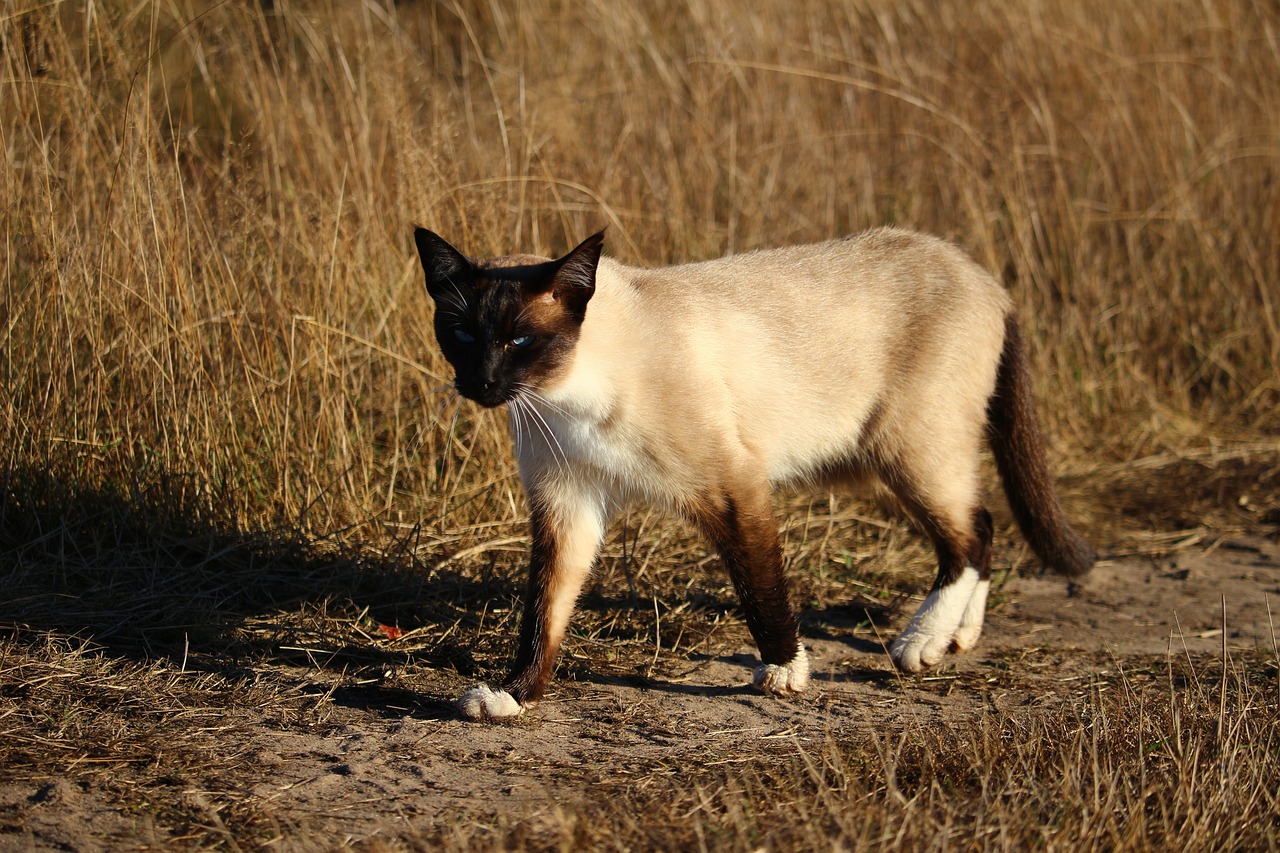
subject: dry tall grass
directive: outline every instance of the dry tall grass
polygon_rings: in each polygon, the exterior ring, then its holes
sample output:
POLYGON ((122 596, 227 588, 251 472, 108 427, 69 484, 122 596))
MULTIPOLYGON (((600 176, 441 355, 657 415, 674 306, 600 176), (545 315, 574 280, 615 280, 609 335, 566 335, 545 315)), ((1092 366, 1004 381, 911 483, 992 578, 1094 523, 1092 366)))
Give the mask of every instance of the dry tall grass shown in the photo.
MULTIPOLYGON (((250 3, 7 0, 0 9, 1 258, 0 383, 0 621, 168 643, 193 642, 192 654, 215 654, 224 616, 295 602, 310 582, 339 600, 375 565, 383 599, 409 599, 415 570, 446 568, 487 582, 518 565, 525 519, 501 417, 450 402, 409 235, 416 221, 478 254, 560 250, 607 224, 609 252, 631 263, 660 264, 825 238, 892 222, 954 238, 1010 284, 1034 344, 1035 377, 1071 512, 1103 547, 1185 528, 1250 529, 1277 513, 1280 399, 1280 17, 1273 4, 1243 0, 1029 4, 1019 2, 642 0, 250 3), (261 580, 254 565, 269 558, 277 571, 261 580)), ((1168 842, 1198 804, 1130 839, 1121 820, 1200 784, 1239 783, 1247 799, 1211 805, 1203 821, 1257 813, 1276 777, 1272 721, 1215 742, 1200 729, 1116 761, 1089 753, 1092 721, 1051 721, 1032 738, 1045 755, 999 752, 1003 723, 955 736, 962 792, 1045 825, 1095 827, 1100 848, 1168 842), (1055 760, 1086 771, 1077 799, 1019 805, 1021 767, 1052 775, 1055 760), (1270 757, 1253 768, 1174 751, 1212 742, 1230 753, 1270 757), (1145 755, 1168 765, 1156 788, 1139 784, 1145 755), (1108 785, 1110 823, 1087 823, 1108 785), (1178 774, 1219 766, 1206 780, 1178 774), (1062 737, 1077 757, 1052 752, 1062 737)), ((841 499, 787 514, 786 542, 802 598, 824 603, 848 596, 850 579, 894 587, 867 569, 929 560, 923 547, 897 525, 865 527, 862 509, 841 499)), ((863 756, 840 750, 806 757, 718 802, 744 822, 769 788, 901 807, 893 788, 858 789, 863 756)), ((656 517, 633 516, 630 541, 610 544, 602 581, 632 585, 653 567, 704 562, 707 551, 656 517)), ((1097 704, 1099 715, 1147 714, 1113 730, 1118 750, 1166 725, 1179 706, 1167 693, 1158 705, 1097 704)), ((939 827, 966 821, 948 791, 907 792, 939 827)), ((883 838, 882 824, 833 828, 852 841, 883 838)), ((692 809, 717 781, 707 777, 678 793, 692 809)), ((759 841, 813 840, 821 822, 759 841)), ((548 843, 593 837, 584 825, 557 829, 548 843)), ((634 843, 697 842, 639 829, 634 843)), ((910 752, 922 781, 939 777, 922 752, 910 752)), ((1005 839, 1003 823, 964 825, 1005 839)))
POLYGON ((591 229, 608 224, 610 251, 629 261, 659 264, 837 235, 891 222, 952 236, 1009 281, 1031 329, 1043 407, 1070 471, 1138 457, 1269 437, 1273 451, 1280 404, 1279 296, 1280 44, 1275 13, 1249 2, 1059 4, 1063 8, 898 2, 768 4, 551 2, 416 4, 173 3, 9 4, 3 19, 4 416, 1 439, 9 466, 55 464, 97 483, 187 473, 227 516, 251 525, 300 520, 315 533, 351 528, 376 539, 383 525, 423 523, 438 540, 521 515, 500 421, 463 407, 453 425, 408 235, 413 221, 436 227, 476 253, 561 249, 591 229))

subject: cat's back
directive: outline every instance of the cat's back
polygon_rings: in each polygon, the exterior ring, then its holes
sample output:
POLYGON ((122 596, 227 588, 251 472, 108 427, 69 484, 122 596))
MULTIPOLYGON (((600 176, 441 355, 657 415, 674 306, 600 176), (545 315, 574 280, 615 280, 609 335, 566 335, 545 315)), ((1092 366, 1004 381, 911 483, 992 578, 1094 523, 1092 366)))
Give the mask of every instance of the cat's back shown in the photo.
POLYGON ((669 305, 707 306, 735 312, 762 313, 776 318, 789 307, 805 312, 823 312, 809 317, 811 322, 834 310, 839 315, 858 306, 891 310, 904 306, 935 309, 962 302, 976 309, 987 303, 1003 315, 1008 306, 1005 290, 964 252, 946 240, 902 229, 884 228, 825 242, 753 251, 712 260, 654 269, 628 269, 628 277, 641 298, 669 305))
POLYGON ((901 335, 916 335, 928 328, 939 334, 982 328, 998 338, 1012 303, 1005 289, 958 247, 941 239, 904 230, 887 228, 819 243, 760 250, 707 261, 654 269, 616 268, 641 314, 670 331, 682 328, 693 334, 762 335, 772 347, 785 346, 787 341, 808 340, 821 346, 855 345, 855 349, 880 346, 901 335))
POLYGON ((700 263, 645 270, 602 259, 597 278, 597 295, 583 325, 581 375, 603 376, 645 403, 632 408, 645 414, 632 425, 642 433, 650 422, 662 424, 662 435, 690 434, 689 447, 708 436, 736 436, 735 442, 755 448, 776 482, 806 473, 820 460, 841 455, 875 409, 890 400, 933 399, 920 390, 942 384, 977 388, 978 409, 984 405, 999 356, 1010 299, 1002 287, 957 247, 938 239, 892 228, 827 242, 753 252, 700 263))

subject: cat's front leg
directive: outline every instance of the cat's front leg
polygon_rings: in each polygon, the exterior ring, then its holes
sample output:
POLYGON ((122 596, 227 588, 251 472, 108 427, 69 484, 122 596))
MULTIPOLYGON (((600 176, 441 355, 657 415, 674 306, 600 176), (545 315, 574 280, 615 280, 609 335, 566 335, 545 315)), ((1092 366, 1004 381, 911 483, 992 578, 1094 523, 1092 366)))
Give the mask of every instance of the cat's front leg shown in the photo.
POLYGON ((804 690, 808 683, 810 672, 808 654, 799 639, 797 621, 789 605, 786 580, 782 568, 781 552, 767 482, 762 476, 759 481, 707 496, 694 513, 695 519, 718 549, 737 591, 748 627, 759 649, 762 663, 753 673, 752 683, 767 694, 789 696, 804 690))
POLYGON ((535 491, 531 496, 531 526, 532 540, 528 584, 516 659, 502 690, 483 685, 467 690, 458 700, 458 711, 464 718, 475 720, 499 720, 520 716, 529 705, 542 697, 574 606, 597 553, 604 529, 605 517, 602 502, 583 495, 549 494, 535 491))

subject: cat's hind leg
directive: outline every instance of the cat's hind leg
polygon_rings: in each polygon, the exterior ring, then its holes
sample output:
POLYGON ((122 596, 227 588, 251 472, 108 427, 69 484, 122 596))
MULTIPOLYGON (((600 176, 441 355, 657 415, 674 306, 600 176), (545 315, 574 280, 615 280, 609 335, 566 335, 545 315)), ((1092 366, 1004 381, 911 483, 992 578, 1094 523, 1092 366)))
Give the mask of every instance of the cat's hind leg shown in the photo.
POLYGON ((971 543, 968 565, 978 572, 978 580, 952 640, 952 645, 955 651, 967 651, 975 646, 982 632, 990 586, 991 547, 993 538, 992 521, 989 511, 979 508, 974 515, 974 539, 971 543))
POLYGON ((990 583, 990 550, 991 532, 990 517, 984 508, 974 511, 975 523, 969 537, 948 534, 934 539, 939 565, 937 578, 928 596, 890 648, 890 654, 896 666, 904 671, 913 673, 938 663, 950 650, 963 651, 973 647, 981 634, 990 583))
POLYGON ((898 455, 896 464, 886 467, 881 475, 933 542, 938 560, 938 573, 929 594, 889 650, 896 667, 912 673, 939 663, 949 651, 972 648, 981 632, 990 580, 991 518, 978 499, 978 436, 969 434, 956 436, 948 448, 935 441, 932 452, 898 455))

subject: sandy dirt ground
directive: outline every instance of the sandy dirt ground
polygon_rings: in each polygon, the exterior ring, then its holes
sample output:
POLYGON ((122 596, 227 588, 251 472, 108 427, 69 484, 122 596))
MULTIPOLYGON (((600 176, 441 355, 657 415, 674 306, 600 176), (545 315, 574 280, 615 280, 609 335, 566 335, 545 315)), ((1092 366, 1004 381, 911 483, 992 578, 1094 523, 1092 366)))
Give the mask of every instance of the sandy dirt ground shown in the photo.
MULTIPOLYGON (((990 711, 1030 712, 1123 679, 1126 667, 1153 668, 1163 656, 1274 648, 1274 625, 1280 614, 1280 548, 1273 537, 1202 541, 1169 557, 1120 557, 1102 561, 1082 586, 1070 592, 1059 578, 1015 577, 995 589, 985 635, 978 648, 920 679, 894 674, 877 635, 836 611, 804 615, 804 630, 815 673, 809 692, 791 701, 764 697, 745 686, 755 659, 749 645, 673 662, 661 675, 627 677, 594 677, 589 670, 559 675, 546 700, 515 724, 470 724, 454 717, 449 699, 470 681, 455 673, 425 674, 422 689, 373 695, 356 689, 334 691, 325 725, 311 731, 273 727, 253 708, 238 709, 227 748, 243 754, 247 772, 241 790, 187 793, 195 804, 216 794, 273 815, 288 848, 307 849, 411 832, 466 813, 542 816, 591 792, 593 781, 636 775, 647 785, 690 764, 756 760, 775 744, 819 744, 826 738, 864 738, 913 726, 958 724, 990 711)), ((145 818, 120 811, 120 787, 129 781, 86 783, 53 778, 0 786, 0 850, 94 850, 108 837, 134 837, 140 846, 164 847, 166 837, 145 818)), ((209 826, 219 826, 218 810, 209 806, 209 826)))

